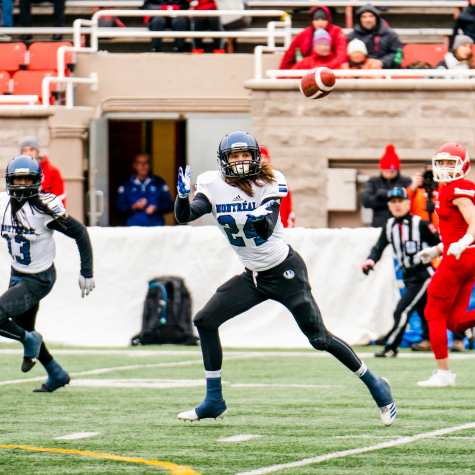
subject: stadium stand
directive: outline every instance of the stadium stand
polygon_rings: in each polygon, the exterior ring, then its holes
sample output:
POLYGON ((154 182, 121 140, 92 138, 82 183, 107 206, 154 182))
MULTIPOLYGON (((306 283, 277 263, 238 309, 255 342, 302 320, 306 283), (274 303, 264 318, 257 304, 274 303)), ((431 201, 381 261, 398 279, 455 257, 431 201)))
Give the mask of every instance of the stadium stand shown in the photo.
POLYGON ((434 69, 448 51, 446 44, 406 44, 403 48, 403 57, 402 68, 406 68, 408 65, 418 61, 423 61, 429 63, 434 69))
MULTIPOLYGON (((58 42, 50 43, 36 42, 29 46, 29 55, 28 70, 50 70, 57 69, 57 50, 62 46, 74 46, 69 42, 58 42)), ((65 65, 73 63, 73 53, 70 52, 65 54, 65 65)))
POLYGON ((9 93, 10 89, 10 79, 11 79, 10 75, 8 71, 0 71, 0 94, 4 94, 9 93))
MULTIPOLYGON (((42 95, 42 83, 44 78, 50 76, 56 76, 56 70, 45 70, 43 71, 17 71, 13 76, 13 95, 38 95, 41 99, 42 95)), ((57 90, 57 84, 50 85, 50 92, 57 90)), ((53 99, 50 95, 50 103, 52 103, 53 99)), ((40 102, 37 103, 39 106, 40 102)))
POLYGON ((4 70, 6 71, 13 72, 17 71, 23 67, 25 67, 25 57, 27 50, 26 45, 22 43, 2 43, 0 46, 0 70, 4 70))

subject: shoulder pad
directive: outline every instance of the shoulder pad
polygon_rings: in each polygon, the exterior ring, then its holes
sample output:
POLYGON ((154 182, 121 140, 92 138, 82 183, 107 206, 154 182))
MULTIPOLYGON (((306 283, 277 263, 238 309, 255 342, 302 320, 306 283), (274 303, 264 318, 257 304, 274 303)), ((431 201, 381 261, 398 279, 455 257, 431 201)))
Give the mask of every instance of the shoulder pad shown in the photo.
POLYGON ((273 170, 276 180, 278 184, 285 184, 286 186, 287 182, 285 176, 281 172, 277 170, 273 170))
POLYGON ((213 182, 219 177, 220 171, 216 170, 212 170, 214 171, 209 171, 202 174, 198 176, 197 180, 197 184, 202 184, 204 185, 209 184, 213 182))

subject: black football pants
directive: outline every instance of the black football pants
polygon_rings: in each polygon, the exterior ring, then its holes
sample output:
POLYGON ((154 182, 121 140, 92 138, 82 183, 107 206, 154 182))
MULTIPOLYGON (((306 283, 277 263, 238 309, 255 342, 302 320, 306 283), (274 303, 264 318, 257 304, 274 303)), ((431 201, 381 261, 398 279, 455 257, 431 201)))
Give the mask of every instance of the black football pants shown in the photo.
MULTIPOLYGON (((11 339, 20 340, 24 337, 25 331, 31 331, 35 329, 36 316, 39 308, 39 303, 51 290, 54 284, 56 277, 56 272, 53 265, 47 270, 37 274, 25 274, 16 272, 12 270, 12 274, 8 290, 0 297, 0 335, 11 339)), ((53 359, 43 342, 40 351, 39 360, 44 366, 53 359)))
POLYGON ((252 271, 246 269, 243 273, 232 278, 220 287, 201 311, 195 316, 193 321, 199 332, 205 367, 206 371, 215 371, 221 369, 222 361, 222 352, 218 330, 219 326, 234 317, 269 299, 277 301, 289 309, 301 330, 307 337, 311 345, 317 350, 328 351, 354 372, 359 370, 362 363, 349 346, 344 342, 333 335, 326 329, 319 309, 312 295, 305 263, 299 254, 290 248, 288 257, 280 264, 269 270, 258 273, 254 280, 252 271))
MULTIPOLYGON (((394 323, 393 327, 386 337, 386 348, 395 350, 400 344, 403 338, 406 327, 413 312, 417 311, 420 316, 424 333, 424 325, 425 321, 424 310, 427 303, 427 288, 430 282, 430 276, 425 280, 418 280, 405 282, 406 286, 405 292, 398 303, 394 315, 394 323)), ((428 332, 427 337, 428 340, 428 332)))

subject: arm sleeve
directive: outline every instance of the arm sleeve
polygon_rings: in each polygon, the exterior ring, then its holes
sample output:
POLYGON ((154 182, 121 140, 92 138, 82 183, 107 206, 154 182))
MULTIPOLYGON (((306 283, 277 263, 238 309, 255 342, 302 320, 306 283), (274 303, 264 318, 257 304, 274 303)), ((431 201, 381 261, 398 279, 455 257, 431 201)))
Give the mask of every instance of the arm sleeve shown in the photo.
POLYGON ((285 69, 283 70, 290 69, 291 69, 293 64, 295 63, 295 50, 300 40, 298 34, 297 37, 293 40, 291 44, 285 53, 280 65, 279 69, 285 69))
POLYGON ((201 193, 197 193, 190 205, 188 198, 180 198, 178 195, 175 202, 175 214, 177 221, 181 224, 191 222, 206 214, 211 213, 212 209, 211 203, 205 195, 201 193))
POLYGON ((341 65, 347 61, 347 40, 342 30, 339 30, 334 45, 334 51, 335 57, 329 62, 327 66, 331 69, 339 69, 341 65))
POLYGON ((47 224, 48 228, 55 230, 75 240, 79 250, 81 263, 81 273, 85 278, 93 278, 93 256, 92 247, 86 226, 70 216, 67 216, 58 220, 54 220, 47 224))
POLYGON ((430 247, 435 246, 441 242, 440 237, 434 225, 425 220, 421 220, 419 226, 420 233, 422 242, 426 242, 430 247))
POLYGON ((451 194, 449 199, 451 203, 455 198, 465 197, 470 199, 475 203, 475 184, 465 181, 461 181, 458 187, 457 186, 453 188, 451 194))
POLYGON ((279 218, 281 199, 280 197, 268 197, 262 201, 261 205, 271 200, 275 200, 274 204, 270 208, 273 212, 267 216, 263 219, 259 221, 253 223, 253 227, 256 232, 262 239, 267 240, 271 236, 279 218))
POLYGON ((385 226, 382 228, 381 234, 376 244, 372 249, 368 258, 368 259, 372 259, 375 263, 379 261, 382 255, 382 254, 389 243, 387 239, 385 226))
POLYGON ((383 64, 383 68, 388 69, 392 68, 395 55, 398 49, 402 49, 403 46, 397 34, 393 30, 388 34, 390 35, 389 46, 389 52, 381 58, 383 64))

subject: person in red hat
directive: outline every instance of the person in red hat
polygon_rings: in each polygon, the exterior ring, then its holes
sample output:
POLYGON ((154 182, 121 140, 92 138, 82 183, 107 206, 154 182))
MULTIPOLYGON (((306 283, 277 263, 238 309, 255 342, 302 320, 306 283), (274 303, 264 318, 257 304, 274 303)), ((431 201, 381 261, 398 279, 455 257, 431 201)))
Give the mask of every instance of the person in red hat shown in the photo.
MULTIPOLYGON (((282 223, 285 228, 294 228, 294 219, 295 215, 293 211, 292 204, 292 199, 290 189, 288 189, 288 195, 281 199, 280 211, 280 215, 282 223)), ((271 164, 271 160, 270 155, 266 147, 260 146, 261 158, 261 162, 265 164, 271 164)))
POLYGON ((388 144, 384 153, 380 160, 380 166, 381 174, 376 177, 371 177, 365 184, 361 197, 362 203, 365 208, 369 208, 373 210, 373 217, 371 227, 383 227, 391 215, 387 205, 388 201, 388 191, 396 187, 408 188, 412 182, 411 178, 400 175, 400 161, 393 144, 388 144))

